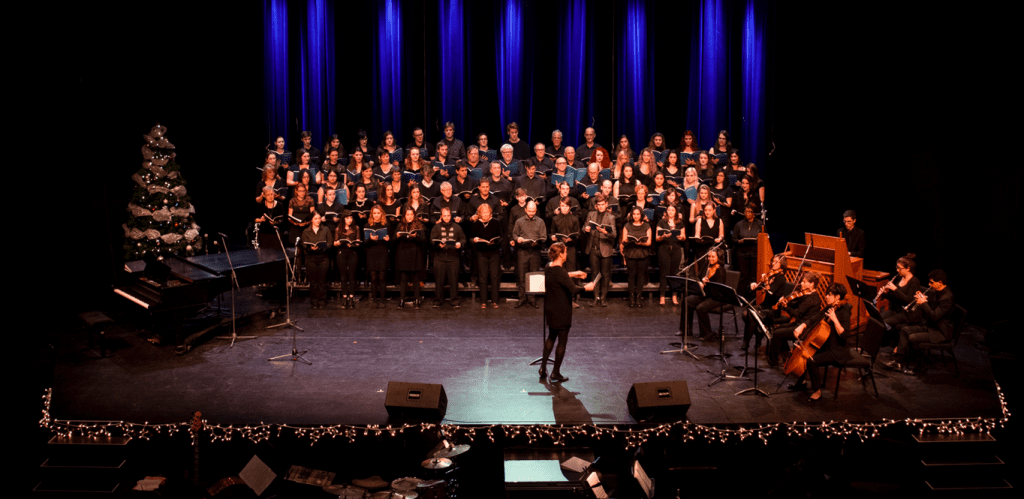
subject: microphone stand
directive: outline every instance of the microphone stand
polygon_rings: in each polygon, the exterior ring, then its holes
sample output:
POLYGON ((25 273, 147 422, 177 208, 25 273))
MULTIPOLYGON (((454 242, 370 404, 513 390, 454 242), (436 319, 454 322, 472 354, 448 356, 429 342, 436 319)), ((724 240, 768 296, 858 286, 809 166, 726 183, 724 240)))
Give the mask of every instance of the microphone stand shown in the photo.
POLYGON ((293 329, 291 354, 285 354, 269 358, 268 361, 290 360, 294 362, 302 362, 308 365, 313 364, 302 356, 309 350, 297 351, 296 342, 296 330, 301 331, 305 331, 294 323, 290 317, 290 297, 293 287, 293 281, 295 274, 295 265, 288 259, 286 250, 278 228, 275 226, 275 232, 285 258, 286 268, 286 304, 285 321, 281 323, 268 326, 267 329, 272 329, 280 327, 289 327, 293 329))
MULTIPOLYGON (((245 336, 241 337, 237 336, 236 327, 235 291, 238 286, 237 276, 230 255, 230 251, 225 252, 231 272, 231 286, 230 290, 231 294, 231 315, 232 321, 231 334, 230 338, 231 342, 230 346, 233 347, 235 340, 239 338, 248 339, 254 339, 256 336, 245 336)), ((218 233, 222 239, 222 244, 224 248, 227 248, 227 236, 222 233, 218 233)), ((228 339, 228 336, 220 336, 216 339, 228 339)))
MULTIPOLYGON (((692 352, 698 348, 696 344, 687 343, 688 335, 687 331, 691 328, 689 323, 686 323, 683 328, 683 334, 678 349, 674 350, 661 351, 660 354, 671 353, 684 353, 690 356, 695 360, 702 360, 692 352)), ((702 256, 683 268, 676 276, 682 276, 686 275, 690 269, 706 258, 708 254, 723 243, 718 243, 702 256)), ((690 293, 688 286, 682 297, 683 301, 683 305, 681 322, 686 320, 689 306, 687 299, 690 293)), ((675 346, 674 342, 669 346, 675 346)), ((697 281, 689 280, 692 283, 697 281)))

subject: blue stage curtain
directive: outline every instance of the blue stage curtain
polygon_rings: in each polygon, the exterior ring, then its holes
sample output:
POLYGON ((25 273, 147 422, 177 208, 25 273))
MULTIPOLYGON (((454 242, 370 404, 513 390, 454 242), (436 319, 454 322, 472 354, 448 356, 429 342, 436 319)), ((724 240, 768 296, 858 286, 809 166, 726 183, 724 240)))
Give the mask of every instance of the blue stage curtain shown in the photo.
POLYGON ((556 120, 563 133, 563 143, 574 147, 583 142, 583 129, 590 126, 590 119, 595 112, 593 94, 594 77, 593 70, 593 45, 592 10, 587 10, 587 0, 566 0, 561 4, 558 37, 558 66, 556 70, 557 84, 556 120))
MULTIPOLYGON (((506 125, 515 120, 520 125, 520 139, 530 142, 529 134, 533 132, 530 123, 532 119, 532 54, 527 54, 525 35, 526 4, 521 0, 503 0, 499 5, 496 13, 495 52, 497 71, 498 103, 500 124, 499 128, 502 132, 502 143, 506 125)), ((492 146, 498 145, 498 141, 491 139, 492 146)))
MULTIPOLYGON (((469 78, 471 74, 468 68, 469 59, 464 34, 464 13, 462 0, 438 0, 439 12, 439 52, 441 73, 440 78, 441 97, 440 119, 442 130, 444 122, 454 122, 457 135, 472 133, 467 127, 465 104, 471 102, 469 96, 469 78)), ((464 140, 468 146, 475 142, 466 134, 464 140)))
POLYGON ((729 57, 727 3, 723 0, 702 0, 694 4, 690 66, 690 89, 687 110, 687 124, 697 135, 700 145, 707 150, 714 143, 721 129, 729 130, 734 143, 737 139, 730 128, 729 112, 730 102, 730 82, 728 76, 728 61, 729 57))
POLYGON ((326 0, 307 0, 305 16, 299 24, 300 35, 301 129, 312 132, 314 145, 319 148, 326 138, 335 129, 335 67, 334 44, 333 3, 326 0))
MULTIPOLYGON (((374 125, 372 129, 377 131, 392 130, 396 137, 401 137, 403 127, 402 88, 403 73, 402 69, 403 45, 402 14, 399 0, 377 0, 377 27, 375 52, 376 62, 373 95, 375 107, 374 125)), ((376 145, 380 139, 372 136, 369 144, 376 145)))
POLYGON ((741 133, 743 150, 740 159, 746 162, 752 161, 758 164, 760 173, 764 173, 765 159, 770 148, 768 134, 770 129, 767 123, 765 96, 769 84, 766 80, 767 40, 769 6, 762 2, 747 0, 744 10, 743 24, 742 63, 741 83, 743 92, 741 133))
POLYGON ((289 76, 288 57, 288 22, 287 3, 283 0, 264 0, 264 81, 265 109, 268 141, 272 142, 279 136, 287 137, 288 125, 289 76))
POLYGON ((647 21, 654 18, 654 2, 645 0, 627 0, 616 17, 619 23, 618 32, 615 121, 616 127, 616 136, 609 147, 614 147, 618 141, 618 135, 624 134, 629 138, 631 146, 637 152, 646 146, 649 138, 655 131, 654 50, 651 24, 647 21))

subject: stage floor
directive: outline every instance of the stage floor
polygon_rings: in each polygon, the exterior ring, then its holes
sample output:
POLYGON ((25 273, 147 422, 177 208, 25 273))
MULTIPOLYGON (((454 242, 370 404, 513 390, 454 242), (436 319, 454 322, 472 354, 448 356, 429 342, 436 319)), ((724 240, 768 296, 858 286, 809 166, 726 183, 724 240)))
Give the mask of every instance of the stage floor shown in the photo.
MULTIPOLYGON (((1000 417, 1001 410, 988 356, 974 347, 974 336, 967 330, 958 347, 961 376, 955 378, 953 364, 935 363, 925 375, 911 376, 881 370, 890 377, 877 379, 879 398, 875 398, 870 382, 863 389, 854 372, 843 379, 838 400, 828 386, 819 402, 807 403, 807 393, 775 392, 784 376, 780 370, 766 367, 757 381, 772 397, 734 394, 753 385, 753 379, 725 381, 708 386, 724 364, 704 357, 718 351, 717 343, 703 343, 697 350, 700 361, 681 354, 660 354, 676 338, 680 309, 651 302, 642 310, 629 309, 625 300, 612 299, 608 308, 583 307, 576 309, 562 373, 571 379, 561 384, 538 382, 537 367, 527 364, 541 355, 542 309, 512 307, 513 302, 487 311, 465 298, 459 310, 430 308, 430 299, 422 310, 397 309, 393 298, 385 309, 371 309, 364 300, 355 310, 341 310, 333 299, 326 309, 311 310, 304 296, 293 307, 293 317, 302 329, 293 340, 312 365, 290 362, 269 362, 267 358, 291 352, 293 338, 291 329, 265 329, 276 322, 263 313, 243 322, 237 334, 257 336, 234 343, 212 338, 183 356, 174 355, 173 346, 153 346, 144 335, 119 325, 107 330, 113 356, 99 359, 98 351, 87 349, 85 332, 66 335, 59 348, 51 410, 54 419, 167 423, 187 421, 195 410, 211 423, 384 424, 388 421, 384 403, 388 381, 442 383, 449 401, 445 422, 460 424, 631 424, 625 400, 632 383, 665 380, 687 380, 692 401, 688 421, 714 425, 804 421, 879 421, 884 419, 1000 417)), ((726 315, 727 352, 738 354, 742 340, 726 315)), ((727 360, 730 366, 744 363, 744 357, 735 354, 727 360)))

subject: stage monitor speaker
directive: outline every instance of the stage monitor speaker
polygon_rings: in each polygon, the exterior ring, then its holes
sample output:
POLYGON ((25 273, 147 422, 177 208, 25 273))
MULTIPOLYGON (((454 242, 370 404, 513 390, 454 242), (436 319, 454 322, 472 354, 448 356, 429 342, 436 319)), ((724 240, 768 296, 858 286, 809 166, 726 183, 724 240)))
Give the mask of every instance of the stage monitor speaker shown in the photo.
POLYGON ((653 420, 683 420, 691 404, 687 382, 683 380, 671 380, 654 382, 634 383, 630 389, 626 400, 629 413, 638 422, 653 420))
POLYGON ((388 383, 385 405, 389 416, 395 418, 413 419, 428 421, 439 421, 445 417, 448 402, 444 388, 441 384, 412 383, 408 382, 392 382, 388 383))

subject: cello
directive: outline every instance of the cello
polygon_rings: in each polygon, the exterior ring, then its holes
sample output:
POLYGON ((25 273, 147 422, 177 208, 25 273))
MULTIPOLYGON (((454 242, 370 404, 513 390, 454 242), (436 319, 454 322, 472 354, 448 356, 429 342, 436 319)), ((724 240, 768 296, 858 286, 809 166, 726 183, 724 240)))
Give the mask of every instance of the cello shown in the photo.
POLYGON ((794 373, 798 376, 802 376, 805 373, 807 360, 815 354, 828 339, 831 329, 829 322, 828 313, 835 310, 843 304, 843 301, 839 301, 825 309, 825 317, 820 320, 816 325, 803 332, 803 337, 796 342, 784 367, 784 374, 794 373))

